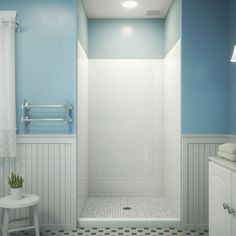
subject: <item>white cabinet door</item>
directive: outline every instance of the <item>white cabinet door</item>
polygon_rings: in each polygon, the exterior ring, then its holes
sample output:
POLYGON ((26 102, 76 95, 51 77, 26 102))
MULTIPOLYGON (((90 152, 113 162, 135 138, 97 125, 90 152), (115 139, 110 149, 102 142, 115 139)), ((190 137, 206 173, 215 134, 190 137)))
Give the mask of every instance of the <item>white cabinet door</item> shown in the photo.
MULTIPOLYGON (((236 174, 233 174, 232 181, 232 208, 236 210, 236 174)), ((236 235, 236 216, 234 215, 232 215, 232 236, 236 235)))
POLYGON ((231 205, 231 180, 232 172, 226 169, 215 164, 210 162, 209 167, 209 236, 231 236, 231 215, 228 214, 228 211, 223 208, 223 203, 231 205))

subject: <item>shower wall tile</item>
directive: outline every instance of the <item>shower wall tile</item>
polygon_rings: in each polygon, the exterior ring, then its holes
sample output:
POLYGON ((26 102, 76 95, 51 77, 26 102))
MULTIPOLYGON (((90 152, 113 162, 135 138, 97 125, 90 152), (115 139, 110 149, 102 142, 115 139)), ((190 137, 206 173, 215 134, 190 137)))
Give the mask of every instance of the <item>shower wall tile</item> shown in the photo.
POLYGON ((86 53, 83 48, 79 41, 78 42, 78 71, 78 80, 77 87, 78 93, 77 104, 79 104, 78 108, 77 133, 78 134, 77 145, 78 149, 77 154, 78 155, 77 162, 78 169, 77 174, 78 182, 77 180, 78 186, 78 194, 77 192, 78 200, 78 215, 80 216, 82 212, 83 208, 88 196, 88 59, 86 53))
POLYGON ((162 177, 162 154, 163 118, 162 114, 163 94, 163 60, 89 60, 89 196, 103 197, 104 196, 160 196, 163 194, 162 177))
POLYGON ((154 180, 147 179, 145 180, 109 180, 94 180, 90 186, 91 191, 89 191, 89 196, 98 197, 134 197, 132 196, 139 197, 162 197, 163 195, 162 181, 156 182, 158 181, 154 180))

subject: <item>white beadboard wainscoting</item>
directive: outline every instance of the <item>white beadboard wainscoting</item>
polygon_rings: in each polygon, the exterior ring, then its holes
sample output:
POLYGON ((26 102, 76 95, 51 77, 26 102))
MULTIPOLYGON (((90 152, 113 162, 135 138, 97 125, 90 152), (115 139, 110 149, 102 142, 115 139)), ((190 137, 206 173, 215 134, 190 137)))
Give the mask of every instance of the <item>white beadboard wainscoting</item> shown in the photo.
POLYGON ((234 136, 220 135, 184 135, 182 138, 182 218, 183 226, 187 228, 208 228, 208 156, 216 156, 218 147, 221 144, 229 141, 233 142, 236 140, 234 136))
MULTIPOLYGON (((59 227, 67 228, 76 227, 77 210, 76 197, 76 139, 75 135, 35 135, 23 135, 18 136, 17 147, 17 157, 10 159, 0 159, 0 197, 2 197, 9 194, 9 188, 7 178, 13 170, 18 174, 22 175, 25 180, 23 192, 28 193, 36 194, 40 196, 39 211, 40 226, 51 227, 59 227)), ((19 218, 26 217, 27 214, 26 209, 11 211, 11 218, 19 218)))

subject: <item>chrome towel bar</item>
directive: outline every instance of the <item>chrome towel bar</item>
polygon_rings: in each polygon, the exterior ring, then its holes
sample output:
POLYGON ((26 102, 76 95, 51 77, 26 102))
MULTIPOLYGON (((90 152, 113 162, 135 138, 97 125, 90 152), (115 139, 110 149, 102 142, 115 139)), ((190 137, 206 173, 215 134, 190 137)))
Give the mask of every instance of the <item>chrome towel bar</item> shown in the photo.
POLYGON ((24 103, 22 105, 23 114, 22 121, 26 126, 30 124, 30 122, 52 122, 50 121, 57 122, 64 122, 69 125, 72 123, 72 111, 73 107, 72 104, 68 103, 65 105, 32 105, 25 100, 24 99, 24 103), (31 108, 53 108, 61 109, 61 108, 65 110, 65 116, 62 118, 31 118, 29 115, 31 108))
MULTIPOLYGON (((62 108, 66 109, 68 105, 32 105, 28 103, 22 105, 24 109, 25 108, 29 110, 31 108, 62 108)), ((72 110, 72 107, 71 108, 72 110)))
POLYGON ((41 122, 45 122, 43 121, 49 122, 47 121, 51 122, 49 121, 55 121, 55 122, 59 121, 60 123, 60 121, 67 122, 71 122, 69 123, 73 122, 66 119, 60 118, 42 118, 34 119, 28 117, 28 115, 25 119, 25 122, 38 122, 36 121, 41 122))

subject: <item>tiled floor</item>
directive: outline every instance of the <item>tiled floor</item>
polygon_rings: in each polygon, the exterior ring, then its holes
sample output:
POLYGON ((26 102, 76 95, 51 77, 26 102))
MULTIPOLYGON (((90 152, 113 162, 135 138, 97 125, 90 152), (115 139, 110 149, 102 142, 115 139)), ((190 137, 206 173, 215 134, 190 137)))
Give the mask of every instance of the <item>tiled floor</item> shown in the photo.
POLYGON ((134 218, 132 219, 139 218, 177 218, 177 215, 175 211, 168 203, 165 198, 89 198, 86 204, 83 212, 81 218, 134 218))
POLYGON ((114 228, 98 229, 95 228, 91 229, 79 229, 78 234, 78 235, 89 236, 95 235, 96 236, 104 236, 108 235, 113 236, 159 236, 157 235, 170 236, 175 235, 179 236, 183 236, 187 235, 196 236, 204 235, 206 236, 208 235, 208 231, 198 230, 184 230, 172 228, 144 228, 120 228, 112 229, 114 228))
MULTIPOLYGON (((46 230, 40 233, 41 235, 42 236, 75 236, 125 236, 160 236, 158 235, 167 236, 171 236, 175 235, 180 236, 188 236, 186 235, 195 236, 202 236, 200 235, 208 236, 208 231, 198 230, 186 230, 171 228, 126 228, 115 228, 117 229, 109 228, 101 229, 97 228, 93 228, 89 229, 85 228, 79 228, 81 229, 77 229, 69 231, 60 230, 56 231, 52 230, 46 230)), ((30 232, 20 232, 22 233, 13 234, 13 233, 9 235, 13 236, 28 236, 35 235, 30 232)))

